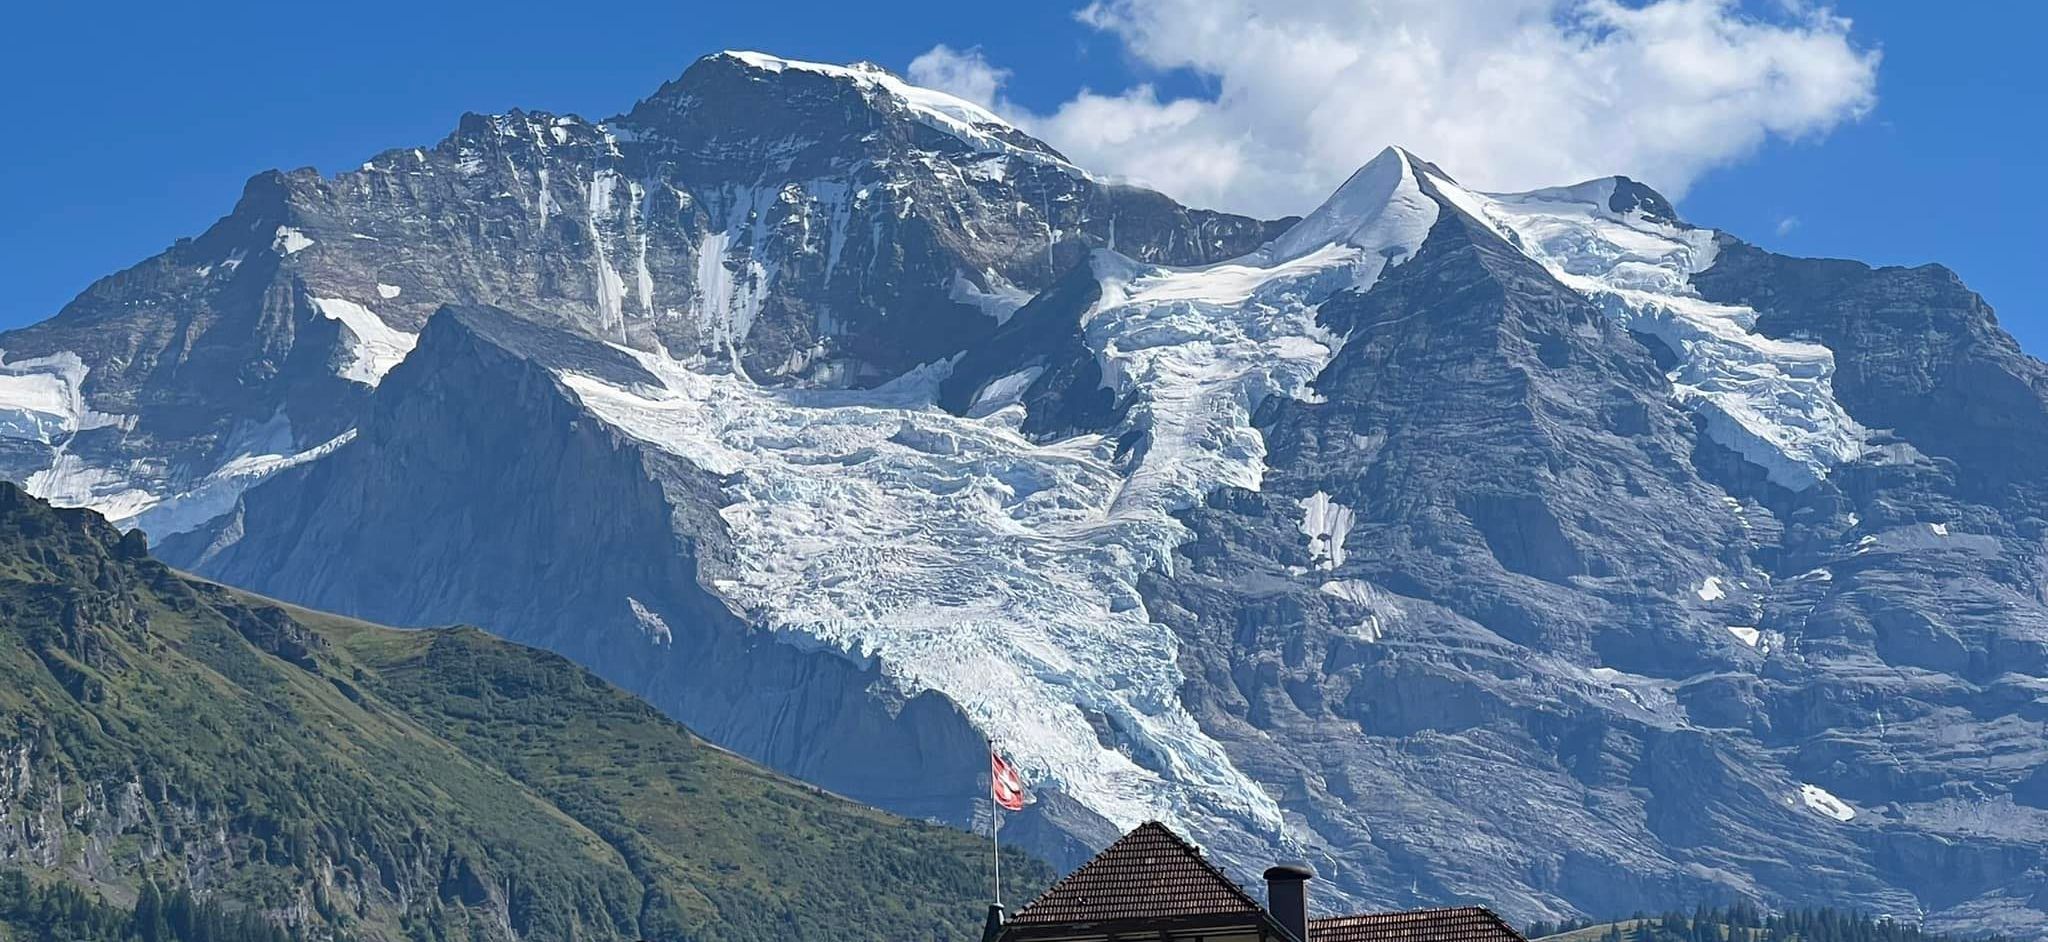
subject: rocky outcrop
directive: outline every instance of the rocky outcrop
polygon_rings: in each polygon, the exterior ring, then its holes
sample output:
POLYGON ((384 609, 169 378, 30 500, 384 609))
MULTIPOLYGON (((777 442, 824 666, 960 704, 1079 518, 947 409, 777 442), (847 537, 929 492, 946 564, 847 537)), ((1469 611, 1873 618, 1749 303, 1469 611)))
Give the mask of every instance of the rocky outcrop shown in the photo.
POLYGON ((330 177, 308 168, 257 175, 232 213, 199 237, 96 284, 47 322, 0 335, 0 372, 34 377, 17 396, 0 396, 0 472, 59 504, 95 507, 158 538, 189 531, 230 509, 237 494, 268 475, 325 454, 357 424, 377 383, 410 351, 441 304, 490 304, 534 325, 684 358, 772 385, 865 387, 984 342, 1023 303, 1097 246, 1172 265, 1209 262, 1251 250, 1285 225, 1183 207, 1151 191, 1099 181, 996 118, 963 124, 948 115, 974 106, 910 86, 874 66, 836 68, 731 52, 705 58, 625 114, 605 121, 535 112, 467 116, 435 147, 392 150, 330 177))
MULTIPOLYGON (((1781 258, 1686 223, 1651 189, 1619 177, 1524 194, 1480 194, 1392 148, 1291 229, 1191 210, 1095 179, 973 105, 920 93, 884 72, 737 53, 708 58, 617 120, 474 115, 435 149, 393 152, 331 179, 298 172, 265 181, 219 238, 278 220, 236 323, 256 391, 240 422, 287 414, 252 471, 184 506, 226 511, 159 536, 174 563, 284 598, 403 624, 469 621, 582 661, 728 747, 865 802, 962 825, 976 822, 982 732, 1007 735, 1040 800, 1010 832, 1044 855, 1069 861, 1139 817, 1170 817, 1247 874, 1280 854, 1314 861, 1328 900, 1404 906, 1472 899, 1533 919, 1742 899, 1859 907, 1965 930, 2040 930, 2048 823, 2041 734, 2048 659, 2048 568, 2035 459, 2048 450, 2047 376, 1946 271, 1781 258), (345 386, 302 421, 294 401, 345 386)), ((160 421, 94 397, 99 384, 194 405, 217 393, 181 371, 113 376, 113 358, 7 341, 8 360, 69 409, 16 411, 15 471, 77 453, 70 480, 94 482, 93 435, 145 454, 160 421)), ((135 274, 88 292, 167 291, 163 305, 106 322, 141 351, 229 302, 135 274)), ((240 425, 212 423, 177 440, 220 460, 240 425)), ((80 314, 21 337, 86 336, 80 314)))

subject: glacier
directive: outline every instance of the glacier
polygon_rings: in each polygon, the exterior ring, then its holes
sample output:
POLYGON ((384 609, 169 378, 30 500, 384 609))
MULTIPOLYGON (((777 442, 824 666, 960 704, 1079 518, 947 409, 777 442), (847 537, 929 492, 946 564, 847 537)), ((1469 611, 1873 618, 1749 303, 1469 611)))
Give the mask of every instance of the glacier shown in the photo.
MULTIPOLYGON (((627 299, 650 309, 653 287, 636 262, 631 285, 612 262, 627 251, 598 252, 599 321, 607 342, 658 382, 633 386, 564 368, 557 377, 593 415, 625 434, 722 477, 731 558, 704 561, 703 582, 738 614, 800 647, 826 647, 881 670, 907 694, 936 690, 1009 750, 1033 787, 1058 789, 1121 828, 1154 818, 1198 834, 1220 821, 1293 847, 1275 798, 1236 765, 1179 702, 1178 638, 1147 614, 1137 583, 1144 572, 1171 573, 1188 532, 1176 516, 1221 488, 1261 489, 1266 445, 1250 417, 1269 396, 1315 402, 1314 381, 1345 341, 1317 322, 1319 305, 1340 293, 1369 291, 1387 268, 1413 257, 1448 208, 1490 227, 1615 318, 1670 345, 1681 359, 1671 376, 1675 396, 1703 410, 1709 432, 1796 489, 1858 453, 1864 433, 1831 398, 1827 348, 1755 335, 1753 311, 1701 301, 1686 280, 1713 263, 1714 233, 1611 206, 1614 180, 1514 195, 1470 191, 1396 147, 1359 168, 1323 205, 1266 245, 1235 259, 1201 267, 1162 267, 1099 248, 1086 259, 1101 294, 1078 323, 1108 387, 1127 407, 1117 428, 1046 443, 1024 436, 1022 395, 1043 369, 1031 366, 987 382, 963 416, 935 404, 951 361, 933 362, 874 389, 802 389, 754 383, 737 356, 772 272, 752 257, 765 202, 813 196, 834 207, 855 196, 822 180, 798 193, 745 187, 703 195, 721 225, 702 234, 688 313, 713 329, 725 356, 673 355, 659 344, 628 344, 619 327, 627 299)), ((183 532, 228 509, 250 483, 344 447, 349 435, 306 449, 247 446, 184 494, 128 494, 112 507, 101 483, 54 494, 161 532, 183 532)), ((359 301, 314 296, 311 307, 349 329, 344 378, 375 387, 417 342, 359 301)), ((1000 121, 965 102, 902 98, 925 122, 991 152, 1017 157, 1000 121)), ((1301 531, 1319 570, 1340 567, 1354 511, 1320 492, 1302 505, 1301 531)), ((1369 583, 1338 581, 1323 592, 1360 607, 1359 638, 1379 641, 1399 606, 1369 583)), ((950 292, 1003 320, 1028 298, 990 271, 984 288, 957 272, 950 292)), ((901 98, 900 81, 879 70, 846 69, 733 53, 756 70, 816 69, 901 98)), ((611 198, 622 181, 601 175, 588 182, 591 219, 642 203, 611 198)), ((631 598, 626 604, 652 638, 667 628, 631 598)), ((78 486, 103 469, 56 469, 78 486)), ((18 395, 24 407, 51 397, 41 386, 18 395)))
POLYGON ((1754 330, 1757 313, 1752 307, 1706 302, 1690 284, 1690 277, 1713 266, 1718 233, 1649 215, 1638 208, 1614 210, 1619 177, 1516 194, 1480 194, 1438 176, 1436 189, 1470 216, 1493 227, 1565 285, 1591 299, 1622 326, 1657 338, 1679 361, 1667 376, 1677 397, 1703 414, 1709 436, 1765 470, 1773 482, 1796 491, 1812 486, 1832 468, 1861 454, 1868 434, 1837 401, 1832 390, 1833 352, 1819 343, 1767 337, 1754 330))
POLYGON ((739 614, 800 644, 830 647, 881 669, 908 693, 938 690, 1008 751, 1033 786, 1058 788, 1122 828, 1155 818, 1198 834, 1220 819, 1284 843, 1284 826, 1275 799, 1239 769, 1181 705, 1176 636, 1147 615, 1136 581, 1145 571, 1168 571, 1187 532, 1175 516, 1220 486, 1260 487, 1265 449, 1250 416, 1261 400, 1276 395, 1305 399, 1338 343, 1316 324, 1316 306, 1339 291, 1367 289, 1387 267, 1414 255, 1436 220, 1437 204, 1422 193, 1407 155, 1390 148, 1285 238, 1240 259, 1191 269, 1146 265, 1104 249, 1091 258, 1102 296, 1082 317, 1084 336, 1114 388, 1133 403, 1121 428, 1042 444, 1020 434, 1022 374, 1002 377, 983 390, 970 417, 951 415, 933 404, 947 364, 935 364, 870 391, 762 388, 735 371, 709 371, 664 353, 625 348, 660 384, 629 387, 565 369, 559 377, 592 413, 629 435, 725 477, 732 557, 706 580, 739 614), (1146 446, 1120 462, 1116 442, 1135 431, 1146 446))
MULTIPOLYGON (((1522 194, 1479 194, 1393 147, 1355 173, 1326 203, 1273 241, 1238 259, 1192 268, 1156 267, 1101 249, 1088 260, 1102 294, 1079 322, 1107 385, 1128 408, 1118 428, 1042 444, 1019 434, 1035 366, 990 380, 961 417, 933 405, 949 363, 936 363, 866 392, 761 388, 737 371, 622 346, 660 385, 628 388, 572 371, 560 377, 590 411, 633 437, 726 477, 732 559, 708 566, 705 582, 739 614, 804 646, 824 645, 879 668, 907 693, 937 690, 1009 750, 1033 786, 1059 789, 1122 828, 1153 818, 1202 833, 1204 820, 1223 819, 1286 847, 1292 840, 1272 796, 1235 766, 1178 701, 1177 638, 1148 616, 1136 584, 1142 571, 1173 572, 1174 550, 1190 536, 1175 516, 1221 487, 1261 488, 1266 443, 1249 418, 1267 396, 1316 401, 1313 382, 1344 342, 1316 322, 1319 304, 1341 292, 1369 290, 1385 269, 1415 255, 1446 205, 1493 229, 1618 321, 1668 343, 1678 355, 1672 394, 1705 414, 1707 432, 1796 490, 1859 453, 1865 433, 1831 396, 1832 354, 1823 346, 1756 335, 1753 310, 1701 301, 1686 279, 1713 263, 1714 233, 1612 206, 1616 180, 1522 194)), ((1352 511, 1321 493, 1303 506, 1302 530, 1325 570, 1341 564, 1352 511)), ((1371 610, 1384 607, 1369 586, 1332 582, 1327 593, 1371 610)), ((1376 641, 1385 628, 1371 612, 1357 632, 1376 641)))

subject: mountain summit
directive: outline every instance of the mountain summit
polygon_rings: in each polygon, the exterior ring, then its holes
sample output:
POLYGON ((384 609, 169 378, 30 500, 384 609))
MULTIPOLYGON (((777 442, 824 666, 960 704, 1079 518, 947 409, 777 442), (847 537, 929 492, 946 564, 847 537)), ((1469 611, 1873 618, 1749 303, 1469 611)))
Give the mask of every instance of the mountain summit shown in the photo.
POLYGON ((1654 191, 1618 176, 1521 194, 1478 193, 1401 149, 1385 150, 1304 219, 1264 222, 1180 207, 1156 193, 1104 184, 984 113, 876 70, 732 53, 707 58, 619 119, 471 115, 435 149, 391 151, 344 175, 269 174, 214 231, 92 288, 50 322, 3 336, 8 475, 142 526, 174 563, 282 598, 403 625, 464 621, 571 656, 726 746, 863 802, 963 825, 974 821, 985 736, 1002 740, 1039 798, 1005 835, 1069 864, 1143 819, 1169 822, 1243 877, 1276 857, 1311 857, 1333 901, 1388 908, 1480 899, 1524 920, 1728 899, 1852 905, 1967 930, 2048 926, 2037 892, 2048 837, 2039 678, 2048 676, 2048 515, 2031 458, 2048 451, 2048 378, 1950 272, 1779 257, 1685 221, 1654 191))

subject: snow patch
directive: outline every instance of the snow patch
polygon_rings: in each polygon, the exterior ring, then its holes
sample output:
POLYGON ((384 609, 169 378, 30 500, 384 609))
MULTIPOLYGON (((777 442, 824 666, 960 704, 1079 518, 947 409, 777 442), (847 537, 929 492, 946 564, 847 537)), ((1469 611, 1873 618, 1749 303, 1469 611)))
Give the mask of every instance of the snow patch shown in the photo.
POLYGON ((1401 613, 1399 602, 1392 596, 1369 583, 1357 580, 1340 580, 1324 583, 1318 588, 1321 593, 1366 609, 1368 613, 1364 619, 1353 626, 1353 635, 1364 642, 1377 643, 1384 638, 1390 625, 1401 613))
POLYGON ((1762 633, 1758 628, 1751 626, 1727 626, 1727 631, 1743 643, 1753 648, 1758 647, 1762 637, 1762 633))
POLYGON ((987 416, 999 410, 1021 402, 1023 395, 1045 370, 1044 366, 1036 365, 1010 373, 991 381, 982 388, 968 411, 970 416, 977 418, 987 416))
POLYGON ((1700 601, 1711 602, 1725 598, 1726 594, 1722 581, 1719 577, 1707 577, 1695 591, 1700 601))
POLYGON ((1334 501, 1326 492, 1318 491, 1299 502, 1303 510, 1303 518, 1298 528, 1308 538, 1312 569, 1332 570, 1342 566, 1345 560, 1344 543, 1356 517, 1352 510, 1334 501))
POLYGON ((1949 535, 1949 529, 1946 523, 1930 523, 1928 525, 1931 532, 1936 536, 1945 537, 1949 535))
POLYGON ((999 183, 1005 181, 1008 175, 1009 159, 1008 155, 995 155, 978 160, 968 165, 963 172, 970 178, 978 181, 999 183))
POLYGON ((376 284, 376 290, 380 298, 388 300, 401 296, 402 290, 400 286, 383 283, 376 284))
POLYGON ((195 529, 233 509, 242 494, 258 483, 282 471, 323 458, 354 439, 357 431, 351 427, 333 438, 302 450, 292 450, 290 425, 281 412, 260 433, 246 436, 251 441, 237 449, 236 455, 185 490, 152 503, 147 507, 122 516, 107 515, 117 526, 142 528, 153 540, 195 529))
POLYGON ((670 627, 662 617, 648 608, 636 598, 628 596, 626 600, 630 611, 634 618, 648 638, 656 644, 666 646, 672 644, 673 634, 670 627))
POLYGON ((121 425, 123 417, 92 411, 86 404, 81 390, 89 369, 78 355, 69 351, 8 363, 4 349, 0 351, 0 439, 30 440, 50 445, 83 429, 121 425))
POLYGON ((279 226, 276 231, 272 245, 272 250, 281 255, 291 255, 316 243, 300 230, 289 226, 279 226))
POLYGON ((321 316, 341 322, 346 330, 349 361, 338 370, 342 378, 375 387, 389 371, 408 356, 417 342, 418 335, 390 327, 375 312, 360 304, 341 298, 309 298, 310 303, 321 316))
POLYGON ((1819 786, 1810 784, 1801 784, 1799 798, 1806 807, 1840 822, 1851 821, 1858 813, 1849 805, 1819 786))
POLYGON ((948 298, 954 301, 972 306, 996 321, 999 326, 1005 323, 1034 296, 1032 292, 1009 282, 992 269, 982 272, 984 281, 990 286, 985 290, 961 273, 956 273, 949 287, 948 298))

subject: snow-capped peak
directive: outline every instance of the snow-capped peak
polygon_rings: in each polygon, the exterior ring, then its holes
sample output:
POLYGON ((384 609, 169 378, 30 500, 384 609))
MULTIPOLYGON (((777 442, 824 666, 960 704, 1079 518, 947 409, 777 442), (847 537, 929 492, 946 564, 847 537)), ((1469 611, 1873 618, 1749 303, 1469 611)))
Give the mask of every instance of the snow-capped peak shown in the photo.
POLYGON ((1692 285, 1692 276, 1713 266, 1719 250, 1715 231, 1682 224, 1665 198, 1638 182, 1619 176, 1521 193, 1478 193, 1429 170, 1433 192, 1465 214, 1496 231, 1562 283, 1600 306, 1609 318, 1636 333, 1657 339, 1678 361, 1667 374, 1675 398, 1704 417, 1708 435, 1765 470, 1775 483, 1797 491, 1813 485, 1836 466, 1861 453, 1866 432, 1836 400, 1832 388, 1833 354, 1826 346, 1806 341, 1768 337, 1755 330, 1758 313, 1750 307, 1706 301, 1692 285))
POLYGON ((1014 126, 981 106, 949 94, 911 84, 879 65, 865 61, 843 66, 788 59, 762 52, 728 50, 718 55, 737 60, 751 68, 776 73, 792 70, 811 72, 883 89, 907 101, 926 106, 954 121, 969 125, 994 125, 1014 130, 1014 126))
POLYGON ((1330 245, 1346 245, 1375 252, 1401 245, 1411 254, 1436 218, 1436 204, 1418 186, 1415 160, 1404 150, 1390 145, 1351 175, 1323 204, 1260 251, 1268 261, 1279 262, 1302 257, 1330 245), (1417 220, 1427 219, 1420 234, 1413 231, 1417 220))
POLYGON ((839 65, 794 60, 757 51, 727 50, 710 58, 735 61, 752 70, 778 75, 792 71, 812 73, 852 84, 871 98, 878 95, 901 105, 913 120, 959 139, 979 151, 1020 156, 1037 161, 1050 161, 1071 169, 1071 165, 1056 152, 981 105, 944 92, 912 84, 871 61, 839 65))
MULTIPOLYGON (((821 644, 875 662, 905 690, 947 695, 985 733, 1004 742, 1034 785, 1062 790, 1120 828, 1153 818, 1192 830, 1218 820, 1273 840, 1288 828, 1279 806, 1180 702, 1179 638, 1145 610, 1139 582, 1149 572, 1172 569, 1177 548, 1193 535, 1177 515, 1225 485, 1256 491, 1265 477, 1265 444, 1251 416, 1268 396, 1312 399, 1312 383, 1340 345, 1316 323, 1318 305, 1343 291, 1362 290, 1419 249, 1439 214, 1404 152, 1389 150, 1293 234, 1237 259, 1199 267, 1154 266, 1103 249, 1090 258, 1101 296, 1082 317, 1083 334, 1109 386, 1130 403, 1124 426, 1043 444, 1018 434, 1014 406, 959 417, 931 407, 930 377, 913 374, 879 389, 806 402, 655 354, 628 350, 662 388, 632 388, 569 370, 562 380, 601 420, 728 479, 722 511, 736 564, 711 587, 735 609, 803 645, 821 644), (1133 458, 1120 458, 1117 441, 1141 435, 1149 444, 1133 458)), ((1326 500, 1307 513, 1327 570, 1341 567, 1351 511, 1326 500)), ((976 399, 1003 403, 1031 380, 1012 373, 983 388, 976 399)), ((882 82, 881 74, 823 67, 858 81, 882 82)), ((748 67, 810 68, 759 56, 748 67)))

